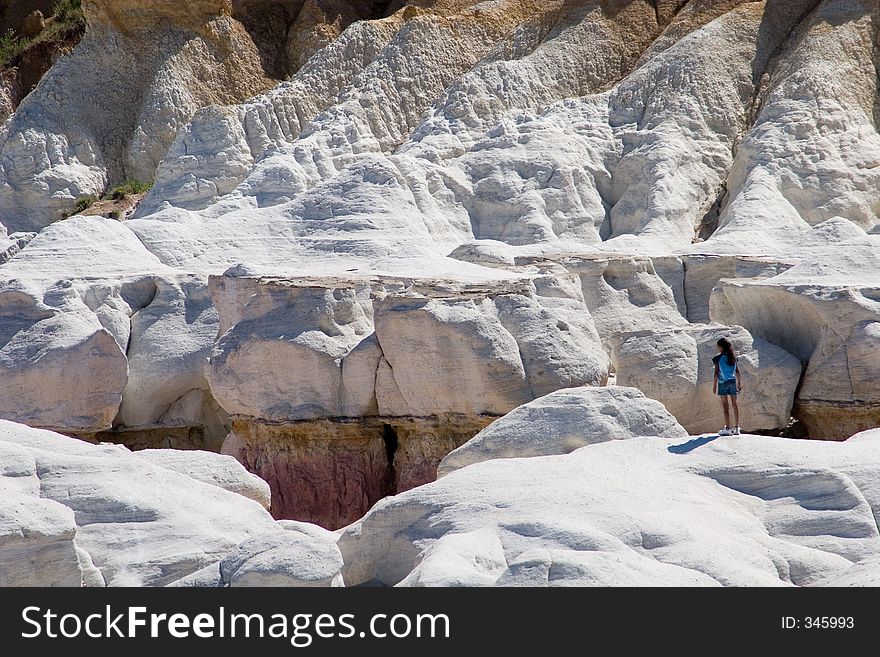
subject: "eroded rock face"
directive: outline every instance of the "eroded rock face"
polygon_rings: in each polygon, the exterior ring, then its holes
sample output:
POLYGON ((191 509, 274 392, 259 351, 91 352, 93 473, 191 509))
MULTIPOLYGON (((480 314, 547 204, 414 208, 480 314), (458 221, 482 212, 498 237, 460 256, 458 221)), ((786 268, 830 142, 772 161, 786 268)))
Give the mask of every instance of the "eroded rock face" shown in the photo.
POLYGON ((114 337, 82 301, 69 282, 50 287, 44 294, 23 284, 7 286, 0 296, 0 374, 4 382, 0 396, 0 416, 36 426, 83 432, 99 431, 110 428, 121 403, 121 392, 128 378, 125 355, 114 337))
POLYGON ((557 388, 584 384, 601 385, 607 377, 607 359, 598 346, 595 330, 589 322, 568 323, 568 313, 557 314, 553 306, 543 306, 538 298, 528 295, 501 295, 494 298, 428 299, 387 297, 377 304, 375 318, 377 339, 382 348, 384 363, 380 363, 376 386, 377 401, 381 415, 423 416, 449 412, 470 415, 502 415, 535 396, 557 388))
POLYGON ((305 63, 291 82, 224 114, 208 110, 195 118, 192 127, 182 132, 156 176, 158 186, 146 201, 141 216, 160 210, 166 200, 178 208, 203 210, 237 189, 248 189, 267 199, 271 197, 288 200, 321 182, 326 171, 323 164, 340 157, 347 161, 371 154, 391 151, 406 141, 432 103, 444 94, 446 87, 492 52, 493 47, 521 22, 559 5, 520 0, 506 0, 483 11, 471 8, 472 2, 438 3, 435 11, 403 11, 381 21, 359 22, 305 63), (339 132, 357 135, 356 144, 346 144, 331 137, 339 132), (305 130, 306 150, 288 151, 305 130), (310 124, 318 133, 308 136, 310 124))
POLYGON ((877 190, 874 167, 865 163, 875 162, 880 152, 880 139, 873 128, 876 94, 873 45, 877 7, 869 2, 839 0, 808 3, 812 11, 803 20, 769 74, 765 74, 757 88, 754 123, 740 145, 728 179, 729 202, 720 215, 720 242, 739 241, 740 254, 750 247, 766 252, 769 243, 790 244, 793 236, 838 215, 869 231, 877 222, 877 190), (848 74, 829 77, 827 71, 829 61, 848 74), (812 101, 822 98, 821 108, 812 101), (826 30, 831 21, 838 27, 826 30))
POLYGON ((686 325, 687 321, 681 314, 673 289, 660 274, 650 258, 619 256, 576 259, 564 263, 565 267, 576 273, 579 279, 586 304, 606 345, 610 344, 616 336, 637 330, 674 328, 686 325))
POLYGON ((717 440, 647 437, 592 444, 567 455, 493 460, 464 467, 431 484, 379 502, 363 519, 345 531, 339 543, 346 564, 343 572, 347 585, 371 582, 403 586, 509 586, 618 585, 743 586, 819 585, 832 581, 850 581, 859 573, 869 581, 875 572, 880 543, 875 517, 879 505, 877 479, 880 442, 875 434, 841 444, 743 435, 717 440))
MULTIPOLYGON (((229 413, 278 422, 333 417, 358 417, 370 413, 378 354, 370 354, 368 339, 373 332, 368 287, 352 288, 266 287, 263 294, 247 295, 237 280, 214 279, 212 286, 215 295, 229 295, 215 302, 221 310, 221 333, 213 351, 207 373, 213 394, 229 413), (346 373, 352 389, 343 385, 344 357, 355 351, 346 373), (273 389, 266 390, 264 383, 268 379, 274 381, 273 389), (356 382, 364 385, 366 389, 358 389, 356 382), (357 372, 361 364, 367 371, 357 372)), ((249 287, 256 292, 260 286, 256 284, 249 287)))
POLYGON ((688 321, 696 323, 710 322, 710 298, 712 291, 722 279, 747 278, 767 278, 783 272, 795 264, 794 260, 782 261, 778 258, 770 257, 745 257, 718 255, 695 255, 683 257, 683 265, 686 269, 684 291, 686 302, 688 321))
POLYGON ((204 364, 209 354, 210 346, 217 333, 219 321, 205 283, 197 277, 186 277, 176 280, 169 280, 158 277, 152 280, 152 297, 147 305, 131 315, 126 352, 129 376, 116 422, 119 427, 145 428, 159 426, 185 427, 210 425, 212 418, 211 399, 204 376, 204 364), (174 371, 177 376, 169 377, 169 371, 174 371))
POLYGON ((185 124, 197 109, 209 104, 239 102, 269 87, 256 49, 242 25, 230 18, 231 1, 141 3, 92 1, 83 4, 89 26, 86 35, 71 55, 62 58, 43 79, 38 90, 26 98, 0 134, 0 216, 5 225, 16 230, 39 229, 62 217, 80 197, 102 194, 108 185, 113 186, 128 178, 152 182, 156 168, 174 138, 177 128, 185 124))
POLYGON ((381 498, 433 481, 436 477, 437 466, 444 456, 467 441, 494 419, 454 416, 429 418, 369 418, 361 420, 317 420, 275 425, 255 420, 237 419, 223 447, 223 453, 234 456, 252 472, 256 473, 270 484, 273 494, 272 514, 277 518, 304 520, 333 529, 345 526, 359 518, 381 498))
POLYGON ((383 276, 302 280, 261 278, 234 271, 211 280, 211 288, 221 319, 221 332, 206 372, 213 396, 235 419, 234 429, 224 448, 271 483, 276 494, 275 516, 304 519, 335 527, 355 520, 382 496, 433 480, 438 462, 495 418, 546 392, 576 385, 603 385, 609 364, 582 301, 546 292, 549 277, 489 279, 482 284, 383 276))
POLYGON ((268 487, 230 458, 206 453, 177 454, 170 452, 133 454, 122 446, 92 445, 60 435, 0 420, 0 580, 4 585, 125 586, 161 586, 185 579, 221 560, 235 559, 238 583, 330 584, 337 581, 341 562, 334 540, 316 528, 291 531, 275 522, 263 506, 268 505, 268 487))
MULTIPOLYGON (((177 210, 225 210, 285 204, 346 168, 363 165, 367 173, 398 171, 401 183, 387 194, 397 202, 414 201, 386 214, 423 218, 430 234, 454 241, 475 237, 521 245, 558 239, 594 244, 611 240, 614 249, 659 252, 686 248, 709 214, 728 214, 752 187, 739 180, 785 153, 768 152, 763 160, 739 148, 743 160, 734 166, 733 150, 760 113, 762 132, 789 134, 760 80, 774 73, 780 103, 834 93, 814 79, 822 72, 822 38, 848 58, 870 61, 863 48, 871 9, 860 4, 824 2, 813 17, 816 2, 778 3, 536 3, 512 0, 496 4, 451 2, 398 12, 382 20, 357 22, 321 50, 291 84, 234 110, 209 111, 184 130, 158 177, 160 181, 142 216, 164 212, 165 223, 181 223, 172 247, 163 243, 171 226, 140 228, 152 248, 175 251, 170 260, 235 258, 223 244, 214 254, 188 248, 200 238, 201 222, 177 210), (800 93, 797 61, 821 61, 804 74, 813 94, 800 93), (840 30, 822 30, 827 15, 852 16, 840 30), (770 55, 789 50, 794 63, 770 55), (421 43, 448 43, 426 52, 421 43), (351 134, 355 144, 331 136, 351 134), (726 181, 730 171, 738 166, 736 180, 726 181), (801 48, 815 36, 818 45, 801 48)), ((756 246, 758 229, 721 222, 727 238, 756 246)), ((188 26, 224 3, 195 3, 198 7, 173 14, 188 26)), ((237 233, 234 217, 211 223, 210 234, 237 233)), ((344 12, 332 3, 313 3, 331 24, 344 12)), ((844 114, 835 123, 845 143, 855 143, 844 114)), ((846 215, 846 194, 839 194, 833 211, 846 215)), ((122 24, 140 25, 124 5, 122 24)), ((242 16, 260 8, 256 3, 242 3, 242 16)), ((806 115, 803 134, 807 135, 816 118, 806 115)), ((858 97, 854 107, 866 107, 870 98, 858 97)), ((339 176, 338 184, 352 185, 351 176, 339 176)), ((293 13, 307 8, 281 2, 293 13)), ((392 221, 383 227, 394 233, 400 226, 392 221)), ((772 213, 785 204, 775 197, 772 213)), ((840 169, 857 175, 858 166, 840 169)))
POLYGON ((775 277, 758 280, 726 280, 713 292, 712 309, 714 319, 740 323, 758 336, 783 346, 807 364, 797 399, 796 414, 806 425, 810 435, 819 438, 844 439, 853 433, 875 427, 880 421, 880 391, 876 375, 880 318, 880 282, 877 278, 878 249, 872 244, 857 244, 847 249, 840 249, 835 256, 835 272, 829 275, 822 261, 804 262, 775 277))
POLYGON ((13 233, 8 239, 9 259, 0 266, 0 343, 8 379, 18 384, 0 387, 0 405, 6 418, 76 434, 125 442, 135 447, 219 448, 228 432, 228 417, 211 397, 203 370, 220 323, 203 278, 165 267, 119 222, 98 217, 76 217, 52 225, 37 236, 13 233), (107 435, 111 429, 123 435, 107 435))
POLYGON ((725 426, 722 406, 718 397, 712 391, 714 368, 712 360, 717 354, 717 342, 722 336, 731 341, 737 354, 743 388, 738 397, 741 411, 740 426, 747 431, 778 428, 788 425, 802 369, 801 361, 783 349, 760 338, 754 337, 740 327, 698 326, 664 332, 642 332, 621 336, 612 353, 619 385, 637 387, 647 396, 661 402, 691 434, 714 432, 725 426))
MULTIPOLYGON (((808 366, 796 408, 818 438, 875 423, 875 291, 870 275, 836 267, 855 244, 870 263, 878 240, 874 209, 875 6, 854 0, 650 2, 500 2, 272 3, 284 16, 278 35, 258 35, 259 15, 271 7, 255 2, 90 3, 90 34, 77 52, 59 64, 0 131, 0 224, 0 294, 26 288, 34 308, 51 307, 61 328, 39 344, 61 357, 81 358, 81 324, 107 344, 83 366, 113 379, 69 408, 59 428, 144 446, 218 446, 233 416, 241 459, 291 495, 281 515, 308 513, 330 525, 346 522, 381 496, 430 479, 434 462, 466 436, 441 424, 478 430, 487 421, 559 388, 604 385, 612 347, 622 379, 663 401, 688 429, 718 429, 721 409, 708 384, 717 332, 734 333, 750 369, 743 398, 743 425, 775 429, 788 423, 798 360, 808 366), (144 170, 157 181, 131 222, 76 217, 42 228, 80 195, 144 170), (297 68, 291 80, 263 94, 268 62, 297 68), (326 491, 315 474, 332 478, 338 499, 320 516, 326 491), (70 307, 50 303, 57 290, 72 289, 70 307), (815 265, 809 276, 785 279, 803 263, 815 265)), ((15 310, 7 342, 26 340, 37 320, 15 310)), ((8 371, 30 372, 27 348, 9 350, 8 371)), ((32 422, 31 410, 0 391, 9 413, 32 422)), ((482 537, 479 544, 497 556, 497 540, 482 537)), ((54 386, 57 374, 39 371, 54 386)))

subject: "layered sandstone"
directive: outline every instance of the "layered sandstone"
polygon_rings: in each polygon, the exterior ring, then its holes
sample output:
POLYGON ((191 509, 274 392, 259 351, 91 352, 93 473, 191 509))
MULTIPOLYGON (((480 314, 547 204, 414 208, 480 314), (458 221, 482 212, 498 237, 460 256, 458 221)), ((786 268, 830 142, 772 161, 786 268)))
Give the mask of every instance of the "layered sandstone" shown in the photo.
POLYGON ((234 428, 224 448, 269 481, 276 496, 275 514, 339 527, 356 519, 381 497, 434 480, 438 462, 494 419, 537 396, 562 387, 604 384, 609 365, 584 305, 544 295, 530 278, 492 277, 481 284, 387 276, 285 280, 231 272, 210 282, 215 304, 220 312, 220 332, 206 372, 213 396, 234 418, 234 428))
POLYGON ((74 53, 59 62, 0 131, 0 366, 15 386, 0 387, 1 414, 28 423, 140 447, 226 447, 272 485, 279 516, 309 517, 334 526, 351 521, 381 497, 430 480, 437 461, 492 420, 557 389, 605 385, 613 375, 663 404, 691 432, 720 428, 720 405, 710 389, 713 340, 729 335, 744 357, 744 426, 777 431, 797 416, 815 438, 836 438, 876 424, 874 267, 880 248, 875 207, 876 3, 853 0, 633 2, 404 2, 370 6, 316 1, 275 3, 284 16, 277 34, 259 31, 269 8, 259 2, 89 3, 89 33, 74 53), (81 194, 96 193, 127 176, 156 182, 131 221, 62 216, 81 194), (270 63, 293 76, 277 86, 267 78, 270 63))
POLYGON ((340 584, 341 558, 333 537, 304 525, 288 527, 275 522, 264 507, 269 505, 268 486, 230 458, 204 452, 179 454, 173 452, 133 454, 122 446, 92 445, 60 435, 0 420, 0 584, 7 586, 159 586, 184 582, 221 562, 229 586, 264 584, 282 581, 287 585, 340 584))

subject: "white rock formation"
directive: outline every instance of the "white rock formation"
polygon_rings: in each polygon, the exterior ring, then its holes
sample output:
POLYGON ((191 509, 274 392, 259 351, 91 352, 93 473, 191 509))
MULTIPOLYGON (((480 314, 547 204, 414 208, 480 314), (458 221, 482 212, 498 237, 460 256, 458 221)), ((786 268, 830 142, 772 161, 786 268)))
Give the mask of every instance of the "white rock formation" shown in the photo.
POLYGON ((532 398, 562 387, 605 383, 608 363, 586 309, 572 300, 546 296, 529 280, 504 276, 470 285, 454 281, 387 278, 263 279, 231 274, 212 280, 212 290, 221 318, 221 333, 207 371, 212 393, 230 414, 276 422, 362 416, 502 415, 532 398), (274 381, 273 388, 265 389, 266 377, 274 381), (300 376, 287 374, 295 367, 300 376))
POLYGON ((607 358, 598 345, 597 335, 587 312, 581 321, 568 321, 569 313, 556 314, 554 306, 544 307, 538 295, 500 295, 493 298, 470 298, 465 293, 461 299, 426 300, 388 297, 375 309, 376 335, 387 366, 380 365, 376 393, 380 414, 417 416, 451 412, 469 415, 502 415, 530 398, 561 387, 602 384, 607 377, 607 358), (433 373, 429 379, 424 376, 425 369, 433 373))
POLYGON ((287 531, 280 529, 273 533, 253 538, 241 544, 226 558, 174 582, 170 586, 185 587, 339 587, 344 585, 341 573, 342 563, 341 553, 335 543, 336 537, 332 535, 316 536, 313 531, 304 532, 294 528, 287 531))
MULTIPOLYGON (((217 334, 219 321, 204 278, 162 265, 120 222, 100 217, 79 216, 52 225, 35 237, 19 234, 10 236, 25 246, 0 267, 0 344, 10 377, 19 379, 21 388, 0 387, 0 405, 4 417, 39 426, 80 433, 93 433, 109 429, 163 432, 197 426, 203 437, 180 446, 218 448, 228 431, 226 416, 210 395, 203 368, 217 334)), ((167 446, 167 437, 157 436, 155 446, 167 446)))
POLYGON ((614 257, 573 258, 564 262, 564 266, 578 276, 583 293, 585 303, 594 319, 597 328, 606 344, 611 344, 616 336, 639 330, 658 330, 686 326, 687 322, 682 315, 673 289, 659 273, 651 259, 643 257, 618 256, 614 257))
POLYGON ((730 200, 720 217, 719 242, 735 245, 739 253, 766 253, 769 244, 790 245, 796 235, 832 217, 843 217, 868 231, 877 224, 878 197, 876 163, 880 154, 880 138, 875 131, 876 74, 872 61, 876 29, 873 3, 854 0, 827 0, 813 4, 815 9, 798 28, 772 68, 757 87, 754 122, 738 149, 727 183, 730 200))
POLYGON ((717 341, 724 336, 731 341, 739 359, 742 387, 738 397, 740 409, 740 426, 748 431, 785 427, 789 421, 802 369, 801 361, 785 350, 759 338, 754 338, 741 327, 707 326, 694 326, 665 332, 640 332, 622 336, 615 345, 612 354, 618 384, 637 388, 650 398, 660 401, 690 433, 695 434, 717 431, 724 426, 723 408, 719 398, 712 391, 714 372, 713 358, 718 354, 717 341))
MULTIPOLYGON (((200 100, 179 116, 165 112, 167 132, 142 120, 144 134, 169 134, 183 125, 138 216, 119 228, 137 235, 131 263, 124 256, 94 257, 95 225, 74 221, 55 242, 60 253, 69 242, 92 244, 93 258, 111 280, 137 272, 154 277, 158 296, 149 310, 109 300, 91 309, 127 355, 128 377, 113 424, 119 428, 148 431, 196 424, 206 428, 213 446, 225 429, 224 413, 269 419, 501 412, 555 388, 602 380, 595 335, 608 350, 622 333, 686 328, 687 320, 708 321, 707 297, 715 283, 730 276, 774 275, 797 261, 803 248, 783 259, 778 241, 760 239, 764 218, 739 229, 735 212, 753 190, 752 179, 791 160, 773 135, 789 134, 786 98, 832 97, 846 182, 826 210, 803 219, 798 244, 847 238, 847 226, 869 228, 870 193, 852 206, 862 208, 852 222, 844 191, 871 187, 857 175, 853 136, 870 98, 851 95, 864 86, 827 68, 822 45, 859 62, 864 48, 868 11, 857 2, 689 3, 604 5, 506 1, 487 6, 464 0, 355 23, 304 62, 292 81, 236 107, 209 107, 187 122, 200 100), (458 257, 498 268, 555 261, 557 279, 578 280, 580 285, 557 284, 538 302, 468 306, 465 299, 434 301, 417 311, 382 299, 349 336, 324 336, 311 329, 284 346, 290 358, 272 352, 281 347, 284 317, 297 315, 295 298, 274 310, 283 324, 224 326, 211 373, 220 410, 200 372, 215 324, 201 280, 243 262, 251 269, 292 279, 318 269, 328 277, 393 268, 374 267, 407 256, 425 278, 441 278, 454 266, 441 257, 454 251, 458 257), (448 398, 439 397, 417 368, 408 373, 410 350, 423 350, 448 398), (455 321, 483 323, 484 346, 456 339, 455 321), (721 230, 707 242, 690 246, 707 218, 720 214, 721 230), (292 359, 312 364, 292 383, 278 370, 292 359), (452 339, 464 353, 438 361, 437 341, 452 339), (500 369, 490 375, 471 368, 481 349, 500 369), (854 19, 826 32, 817 28, 830 15, 854 19), (258 372, 274 372, 278 392, 266 391, 258 372), (745 259, 736 255, 766 248, 774 257, 745 259), (585 304, 595 327, 576 321, 585 304), (401 331, 403 350, 383 330, 401 331), (234 364, 223 353, 243 344, 234 364), (459 388, 448 384, 468 380, 476 386, 459 388), (492 240, 510 250, 482 247, 492 240)), ((196 3, 184 11, 166 2, 141 16, 126 5, 110 11, 100 2, 90 9, 94 35, 79 49, 97 48, 98 37, 120 49, 156 33, 157 16, 167 17, 173 31, 195 35, 144 98, 162 98, 183 64, 210 61, 218 42, 251 42, 239 25, 224 15, 225 3, 196 3)), ((40 135, 59 135, 59 164, 40 176, 56 176, 49 185, 21 163, 35 161, 14 150, 4 161, 26 185, 65 204, 78 184, 69 180, 114 168, 105 162, 67 167, 71 135, 57 131, 44 115, 54 80, 77 78, 84 54, 76 54, 44 81, 6 131, 9 145, 33 122, 40 135)), ((235 96, 264 83, 236 75, 257 56, 253 44, 231 65, 226 95, 235 96)), ((6 264, 17 279, 44 266, 35 240, 6 264)), ((797 115, 805 128, 793 138, 803 153, 820 152, 827 142, 809 136, 816 115, 797 115)), ((113 143, 155 164, 165 149, 113 143)), ((106 427, 109 409, 92 426, 106 427)))
POLYGON ((239 102, 271 86, 262 71, 257 50, 242 26, 230 18, 232 0, 204 0, 197 2, 152 2, 146 7, 140 2, 95 0, 83 4, 90 27, 74 52, 58 61, 0 131, 0 222, 17 230, 39 230, 69 211, 79 197, 103 193, 106 187, 130 178, 146 182, 154 179, 154 172, 180 126, 184 125, 198 108, 215 103, 239 102))
POLYGON ((493 459, 526 457, 565 454, 588 445, 609 440, 623 440, 639 436, 658 436, 664 438, 687 438, 687 432, 661 404, 646 397, 637 389, 613 386, 609 387, 585 387, 560 390, 521 406, 494 422, 461 447, 453 451, 441 461, 437 471, 440 477, 471 464, 493 459))
POLYGON ((0 376, 4 382, 0 396, 0 416, 35 426, 85 432, 109 429, 118 410, 128 375, 126 359, 113 334, 105 328, 79 297, 68 280, 41 291, 13 279, 0 293, 0 376))
MULTIPOLYGON (((204 367, 218 329, 218 318, 205 282, 196 276, 179 276, 172 279, 157 277, 145 282, 151 285, 154 293, 148 304, 130 315, 130 335, 126 351, 129 375, 117 421, 122 427, 183 426, 211 425, 215 414, 204 373, 204 367)), ((211 426, 215 433, 223 429, 211 426)))
POLYGON ((797 400, 797 414, 805 423, 810 434, 818 438, 844 438, 853 433, 880 425, 880 390, 876 374, 880 365, 880 280, 877 273, 880 262, 880 243, 872 236, 833 251, 833 270, 825 258, 805 261, 774 277, 754 280, 725 280, 713 293, 711 304, 713 320, 742 324, 755 335, 780 345, 807 363, 797 400))
POLYGON ((609 363, 583 301, 563 294, 567 282, 544 274, 518 275, 462 264, 446 278, 435 278, 369 273, 303 278, 263 277, 235 269, 211 280, 211 288, 222 330, 206 370, 213 397, 233 416, 233 431, 222 447, 268 480, 279 503, 274 511, 283 517, 311 520, 334 528, 353 522, 380 497, 434 480, 438 461, 497 417, 538 396, 563 387, 605 384, 609 363))
POLYGON ((236 580, 244 583, 329 584, 338 578, 341 560, 333 539, 316 531, 290 530, 274 521, 264 507, 268 502, 268 487, 227 457, 201 453, 147 452, 133 454, 121 446, 93 445, 52 433, 0 420, 0 581, 3 585, 128 586, 158 586, 172 583, 226 558, 235 559, 236 580))
POLYGON ((610 585, 713 585, 750 586, 811 585, 852 581, 853 576, 875 577, 880 541, 875 518, 880 502, 878 479, 880 443, 876 434, 839 444, 744 435, 725 439, 644 437, 594 444, 567 455, 489 461, 462 468, 429 485, 380 502, 367 516, 344 532, 339 543, 346 564, 343 573, 348 586, 369 582, 403 586, 486 585, 517 586, 610 585))
MULTIPOLYGON (((352 365, 349 381, 356 379, 370 388, 364 390, 354 389, 349 392, 343 385, 343 359, 372 334, 371 312, 367 286, 316 288, 283 285, 268 286, 259 295, 260 282, 221 277, 211 283, 221 316, 221 336, 215 347, 207 373, 213 393, 231 414, 281 421, 345 416, 344 407, 353 406, 349 416, 356 417, 368 413, 374 390, 366 372, 359 376, 352 365), (274 381, 273 387, 267 390, 264 383, 268 379, 274 381)), ((364 361, 365 366, 372 369, 374 381, 378 355, 364 361)), ((357 362, 361 348, 354 356, 353 362, 357 362)))
POLYGON ((686 316, 691 323, 707 323, 711 321, 710 308, 710 298, 712 291, 722 279, 745 278, 765 278, 773 276, 786 270, 795 264, 795 258, 790 256, 788 260, 783 260, 779 257, 769 257, 739 256, 708 254, 693 254, 682 257, 682 264, 686 272, 684 278, 684 294, 686 302, 686 316))
POLYGON ((161 449, 135 451, 132 457, 174 472, 178 472, 192 478, 238 494, 257 502, 268 511, 271 505, 271 496, 268 484, 257 476, 244 472, 240 464, 232 457, 201 451, 185 451, 161 449))
POLYGON ((346 86, 378 56, 402 23, 393 19, 379 22, 365 21, 353 26, 307 61, 292 81, 283 83, 271 91, 244 104, 232 108, 211 106, 197 112, 192 121, 181 129, 156 174, 156 185, 141 207, 140 214, 145 215, 167 203, 189 209, 201 209, 235 188, 249 173, 258 157, 298 137, 307 123, 329 107, 346 86))
MULTIPOLYGON (((744 359, 743 426, 758 430, 785 427, 794 412, 815 437, 837 437, 880 424, 877 383, 877 248, 875 5, 862 0, 596 2, 518 0, 407 2, 365 13, 360 3, 283 3, 289 42, 270 51, 253 29, 258 0, 151 3, 147 11, 127 1, 87 3, 90 31, 77 51, 57 65, 0 130, 0 286, 0 376, 0 416, 140 446, 220 447, 269 480, 279 516, 296 517, 303 507, 328 527, 348 524, 381 497, 429 481, 439 460, 499 415, 559 388, 605 384, 613 348, 617 379, 658 400, 690 431, 718 430, 721 406, 710 390, 715 339, 731 334, 744 359), (76 198, 129 175, 157 183, 131 222, 77 217, 51 224, 76 198), (292 66, 293 79, 264 94, 266 58, 292 66)), ((507 569, 506 542, 480 533, 472 554, 451 537, 428 563, 490 552, 507 569)), ((633 569, 673 581, 682 573, 639 560, 633 569)), ((228 581, 214 557, 198 580, 228 581)), ((432 581, 426 565, 411 581, 432 581)))

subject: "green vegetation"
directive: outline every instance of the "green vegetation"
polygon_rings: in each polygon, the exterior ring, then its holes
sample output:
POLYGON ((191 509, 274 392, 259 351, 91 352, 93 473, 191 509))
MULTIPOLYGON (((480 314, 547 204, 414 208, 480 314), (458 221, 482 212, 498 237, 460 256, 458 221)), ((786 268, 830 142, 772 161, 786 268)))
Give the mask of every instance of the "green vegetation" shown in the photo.
POLYGON ((48 42, 64 39, 70 32, 85 29, 85 18, 81 6, 80 0, 56 0, 53 5, 53 14, 47 21, 46 29, 33 39, 32 43, 48 42))
POLYGON ((99 201, 98 197, 94 195, 87 195, 89 196, 80 197, 77 201, 72 211, 71 210, 71 215, 78 214, 85 211, 95 203, 99 201))
POLYGON ((46 28, 34 38, 28 39, 16 34, 11 28, 5 35, 0 36, 0 69, 8 67, 30 46, 41 43, 62 40, 72 31, 82 29, 85 23, 80 0, 56 0, 53 5, 52 17, 48 17, 46 28))
POLYGON ((109 210, 111 218, 120 219, 124 216, 124 212, 120 209, 107 202, 123 200, 130 196, 140 195, 145 193, 151 189, 153 183, 145 183, 132 179, 127 179, 124 183, 107 191, 100 197, 96 195, 90 195, 79 197, 71 210, 65 214, 65 218, 82 213, 97 203, 104 202, 103 212, 109 210))
POLYGON ((78 23, 83 20, 83 15, 80 0, 56 0, 53 4, 53 16, 55 20, 65 25, 69 25, 78 23))
POLYGON ((145 183, 132 179, 128 179, 123 184, 116 187, 111 191, 105 194, 104 200, 120 200, 130 195, 137 195, 147 193, 151 188, 153 183, 145 183))
POLYGON ((0 69, 4 68, 13 60, 29 45, 29 41, 18 37, 11 28, 6 34, 0 37, 0 69))

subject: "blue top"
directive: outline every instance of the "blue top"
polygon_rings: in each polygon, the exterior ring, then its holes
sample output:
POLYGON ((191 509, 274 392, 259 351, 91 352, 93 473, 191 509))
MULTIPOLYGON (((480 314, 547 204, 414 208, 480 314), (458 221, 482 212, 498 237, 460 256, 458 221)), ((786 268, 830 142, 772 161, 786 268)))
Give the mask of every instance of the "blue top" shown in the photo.
POLYGON ((735 380, 736 376, 737 361, 735 358, 733 366, 729 364, 727 356, 722 354, 718 354, 713 358, 713 362, 719 370, 719 381, 728 381, 735 380))

